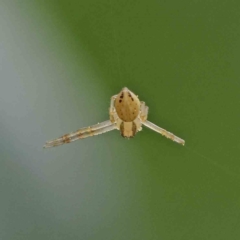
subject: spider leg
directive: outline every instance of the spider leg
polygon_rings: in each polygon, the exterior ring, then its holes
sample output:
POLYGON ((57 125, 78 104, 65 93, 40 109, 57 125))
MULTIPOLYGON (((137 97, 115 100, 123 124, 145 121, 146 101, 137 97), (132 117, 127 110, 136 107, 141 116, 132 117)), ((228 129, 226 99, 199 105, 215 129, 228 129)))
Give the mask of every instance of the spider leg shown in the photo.
POLYGON ((115 122, 116 117, 116 113, 114 105, 115 100, 117 96, 118 95, 115 95, 111 97, 110 105, 109 112, 110 120, 112 123, 115 122))
POLYGON ((185 144, 185 141, 182 139, 176 136, 170 132, 169 132, 162 128, 154 124, 147 120, 146 121, 142 121, 142 124, 151 129, 157 132, 170 139, 171 139, 171 140, 183 145, 185 144))
POLYGON ((148 116, 148 108, 149 110, 148 106, 145 105, 145 102, 141 101, 140 110, 140 117, 142 121, 146 121, 148 116))
POLYGON ((116 129, 116 125, 114 124, 109 120, 108 120, 101 123, 94 125, 88 127, 82 128, 74 132, 64 135, 63 136, 53 140, 46 142, 46 145, 45 143, 44 148, 46 148, 58 146, 63 144, 72 142, 77 140, 80 139, 86 138, 92 136, 98 135, 116 129))

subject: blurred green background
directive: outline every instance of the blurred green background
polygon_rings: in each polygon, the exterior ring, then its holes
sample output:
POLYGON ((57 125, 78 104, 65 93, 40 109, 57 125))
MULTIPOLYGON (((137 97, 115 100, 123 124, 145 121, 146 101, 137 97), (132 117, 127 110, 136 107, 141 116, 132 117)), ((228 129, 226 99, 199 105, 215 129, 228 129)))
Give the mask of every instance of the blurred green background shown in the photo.
POLYGON ((240 239, 240 166, 239 162, 240 78, 239 58, 240 54, 240 2, 231 0, 179 1, 86 0, 54 1, 27 0, 19 1, 0 0, 0 127, 1 131, 0 148, 0 239, 6 240, 39 239, 79 239, 114 240, 197 239, 240 239), (123 139, 118 131, 87 139, 53 149, 42 149, 44 142, 85 126, 91 125, 108 119, 108 109, 111 96, 118 93, 125 85, 149 105, 149 120, 186 140, 186 147, 179 145, 146 128, 130 140, 123 139))

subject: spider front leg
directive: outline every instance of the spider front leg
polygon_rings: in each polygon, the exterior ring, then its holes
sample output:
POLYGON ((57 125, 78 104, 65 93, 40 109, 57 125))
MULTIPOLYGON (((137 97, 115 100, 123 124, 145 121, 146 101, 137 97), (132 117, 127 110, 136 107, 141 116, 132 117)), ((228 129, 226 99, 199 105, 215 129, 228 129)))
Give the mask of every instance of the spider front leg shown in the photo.
POLYGON ((80 139, 86 138, 92 136, 98 135, 116 129, 116 124, 114 124, 109 120, 106 121, 95 125, 93 125, 88 127, 82 128, 76 131, 69 134, 66 134, 59 138, 55 139, 51 141, 46 142, 46 145, 45 143, 44 148, 46 148, 58 146, 63 144, 72 142, 77 140, 80 139))
POLYGON ((164 129, 154 124, 147 120, 148 114, 148 108, 143 101, 142 103, 141 101, 141 110, 140 117, 142 121, 142 124, 151 129, 170 139, 172 139, 171 140, 183 145, 185 144, 185 141, 182 139, 176 136, 172 133, 167 131, 164 129))
POLYGON ((180 144, 185 145, 185 141, 182 139, 174 135, 173 133, 169 132, 162 128, 154 124, 147 120, 143 122, 142 123, 142 124, 151 129, 172 140, 173 141, 174 141, 180 144))

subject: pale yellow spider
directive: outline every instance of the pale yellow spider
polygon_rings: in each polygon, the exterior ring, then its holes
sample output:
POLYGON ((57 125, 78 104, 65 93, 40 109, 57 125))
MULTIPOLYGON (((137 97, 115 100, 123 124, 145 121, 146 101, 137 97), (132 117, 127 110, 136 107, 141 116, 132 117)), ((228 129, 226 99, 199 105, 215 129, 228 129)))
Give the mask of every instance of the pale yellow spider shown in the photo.
POLYGON ((186 144, 184 140, 165 130, 148 121, 147 119, 148 115, 148 108, 143 101, 140 102, 137 96, 126 87, 121 90, 119 94, 112 96, 109 110, 110 120, 108 120, 98 124, 83 128, 69 134, 64 135, 61 137, 51 141, 46 142, 44 146, 45 148, 57 146, 61 145, 65 143, 69 143, 77 140, 111 131, 116 129, 120 131, 122 136, 126 138, 134 137, 137 132, 142 130, 142 124, 151 129, 176 142, 183 145, 186 144))

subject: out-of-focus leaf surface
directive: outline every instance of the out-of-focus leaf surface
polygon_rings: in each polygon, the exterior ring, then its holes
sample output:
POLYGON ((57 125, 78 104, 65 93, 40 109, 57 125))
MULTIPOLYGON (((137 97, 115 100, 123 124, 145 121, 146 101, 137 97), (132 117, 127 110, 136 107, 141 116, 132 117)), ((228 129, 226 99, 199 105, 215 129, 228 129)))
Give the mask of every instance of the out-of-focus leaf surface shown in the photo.
POLYGON ((240 238, 240 189, 239 138, 240 70, 239 66, 240 44, 240 3, 236 1, 121 1, 110 0, 96 1, 51 1, 3 1, 0 4, 0 126, 1 131, 0 148, 0 183, 1 196, 0 239, 58 239, 116 239, 150 239, 195 239, 227 239, 236 240, 240 238), (131 140, 123 139, 117 131, 52 149, 41 149, 45 141, 69 132, 107 119, 110 97, 126 86, 149 105, 149 120, 185 139, 186 146, 182 147, 145 128, 131 140))

